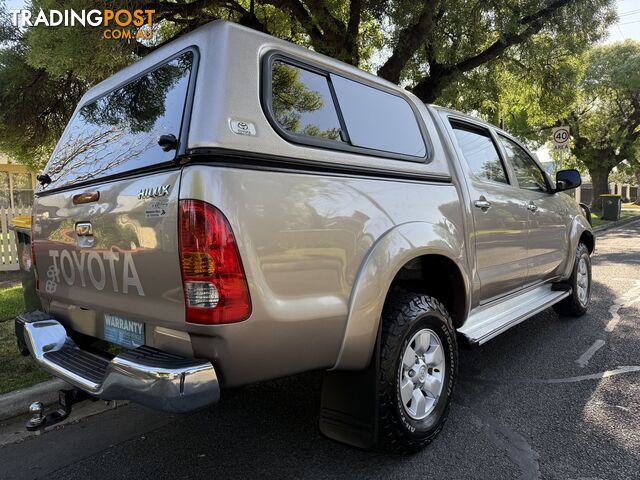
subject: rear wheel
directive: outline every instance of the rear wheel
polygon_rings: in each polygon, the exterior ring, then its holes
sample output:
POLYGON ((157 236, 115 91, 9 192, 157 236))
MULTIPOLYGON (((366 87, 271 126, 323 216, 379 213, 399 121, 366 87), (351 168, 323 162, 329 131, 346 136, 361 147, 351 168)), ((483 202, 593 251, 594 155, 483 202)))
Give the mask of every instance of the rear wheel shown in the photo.
POLYGON ((384 449, 401 453, 411 453, 419 450, 431 442, 439 432, 447 418, 457 372, 457 347, 455 330, 450 316, 442 304, 433 297, 416 294, 405 294, 389 300, 384 310, 381 346, 379 398, 380 402, 380 442, 384 449))
POLYGON ((585 314, 588 308, 591 292, 591 282, 592 278, 591 267, 591 262, 588 247, 580 242, 576 251, 576 256, 572 273, 567 283, 571 287, 572 291, 571 295, 559 302, 553 306, 554 310, 560 315, 577 317, 585 314))

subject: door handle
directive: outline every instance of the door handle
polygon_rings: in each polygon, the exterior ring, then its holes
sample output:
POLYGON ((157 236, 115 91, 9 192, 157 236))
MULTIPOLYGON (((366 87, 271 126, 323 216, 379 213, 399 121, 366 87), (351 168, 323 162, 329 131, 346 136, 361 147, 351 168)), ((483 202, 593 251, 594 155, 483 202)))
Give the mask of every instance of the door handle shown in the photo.
POLYGON ((93 233, 93 228, 91 222, 78 222, 75 226, 75 230, 77 237, 77 243, 80 248, 90 248, 94 246, 95 239, 93 233))
POLYGON ((80 222, 76 223, 75 228, 76 234, 80 237, 86 237, 93 236, 93 231, 92 224, 89 222, 80 222))
POLYGON ((474 201, 474 206, 481 209, 485 211, 491 207, 491 203, 485 199, 481 199, 474 201))
POLYGON ((536 212, 538 209, 538 207, 532 202, 531 202, 527 204, 527 209, 532 212, 536 212))
POLYGON ((100 198, 100 191, 94 191, 92 192, 86 192, 81 194, 77 194, 73 196, 72 200, 74 205, 90 203, 98 201, 100 198))

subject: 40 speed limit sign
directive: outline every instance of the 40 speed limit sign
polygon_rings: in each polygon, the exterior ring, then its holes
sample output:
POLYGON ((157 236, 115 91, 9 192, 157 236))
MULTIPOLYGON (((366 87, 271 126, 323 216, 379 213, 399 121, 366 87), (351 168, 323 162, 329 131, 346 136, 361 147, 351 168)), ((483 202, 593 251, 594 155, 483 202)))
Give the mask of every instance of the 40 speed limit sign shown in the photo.
POLYGON ((560 127, 554 127, 552 131, 552 138, 554 149, 563 149, 568 148, 569 144, 570 136, 570 130, 568 126, 562 126, 560 127))

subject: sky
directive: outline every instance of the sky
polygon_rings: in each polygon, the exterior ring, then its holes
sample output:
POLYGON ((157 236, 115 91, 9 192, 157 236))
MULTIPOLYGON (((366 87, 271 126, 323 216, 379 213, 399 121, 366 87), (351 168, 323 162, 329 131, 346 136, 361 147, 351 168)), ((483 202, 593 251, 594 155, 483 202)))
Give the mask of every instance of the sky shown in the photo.
POLYGON ((619 18, 617 23, 611 26, 608 31, 609 35, 605 43, 610 43, 620 41, 629 38, 640 41, 640 0, 617 0, 617 9, 619 18))

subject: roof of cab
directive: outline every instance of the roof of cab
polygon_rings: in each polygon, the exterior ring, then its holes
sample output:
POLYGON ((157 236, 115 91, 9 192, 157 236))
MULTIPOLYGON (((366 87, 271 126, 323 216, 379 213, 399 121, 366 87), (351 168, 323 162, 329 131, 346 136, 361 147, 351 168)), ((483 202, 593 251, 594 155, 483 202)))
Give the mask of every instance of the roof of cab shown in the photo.
POLYGON ((392 171, 412 172, 445 179, 450 178, 449 167, 440 144, 430 140, 437 138, 437 132, 427 107, 416 97, 405 89, 364 71, 316 52, 228 21, 214 21, 166 44, 93 87, 83 97, 78 108, 120 86, 189 48, 196 49, 198 53, 196 80, 190 119, 187 150, 233 150, 277 157, 297 158, 307 161, 353 165, 392 171), (423 123, 423 131, 429 154, 426 162, 401 161, 369 155, 294 144, 284 139, 271 126, 261 106, 261 67, 264 56, 272 50, 367 85, 399 95, 415 106, 423 123), (255 128, 256 136, 239 135, 230 130, 231 119, 252 123, 255 128))

